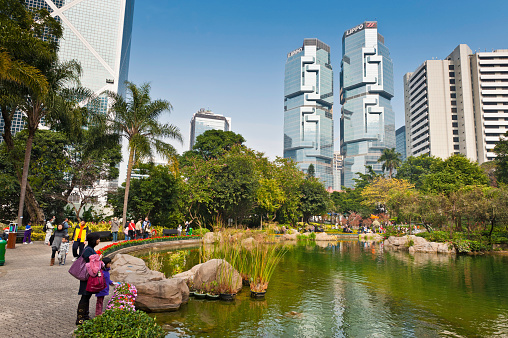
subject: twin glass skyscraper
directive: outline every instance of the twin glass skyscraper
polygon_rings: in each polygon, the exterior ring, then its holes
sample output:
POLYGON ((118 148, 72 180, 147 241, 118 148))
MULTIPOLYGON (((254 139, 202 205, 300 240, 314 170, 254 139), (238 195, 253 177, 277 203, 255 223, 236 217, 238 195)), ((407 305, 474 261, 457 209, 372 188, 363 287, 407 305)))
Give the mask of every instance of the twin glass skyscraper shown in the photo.
MULTIPOLYGON (((340 79, 340 101, 342 108, 340 127, 340 154, 343 158, 340 183, 344 186, 352 188, 357 172, 366 173, 365 166, 370 165, 378 173, 382 172, 381 165, 377 161, 384 149, 395 148, 395 119, 390 100, 394 95, 393 64, 383 38, 377 31, 377 22, 371 21, 360 24, 344 33, 342 40, 342 57, 340 79)), ((305 39, 302 47, 288 53, 285 69, 284 110, 284 158, 293 158, 305 173, 313 163, 316 175, 327 187, 334 187, 333 157, 334 151, 333 110, 333 73, 330 61, 330 47, 317 39, 305 39)))
POLYGON ((333 135, 333 72, 330 60, 330 47, 317 39, 304 39, 303 46, 287 54, 285 70, 284 108, 284 158, 291 158, 296 161, 302 170, 306 172, 311 164, 315 167, 315 176, 321 180, 326 188, 333 187, 333 169, 332 165, 334 148, 333 135))
POLYGON ((342 107, 340 130, 341 153, 344 157, 344 165, 342 173, 342 184, 350 188, 354 187, 356 172, 365 173, 365 166, 370 164, 376 172, 382 173, 381 164, 377 162, 384 148, 395 148, 395 119, 390 100, 394 95, 393 66, 388 49, 384 44, 384 37, 377 32, 377 22, 365 22, 345 32, 342 39, 342 69, 340 75, 340 100, 342 107))

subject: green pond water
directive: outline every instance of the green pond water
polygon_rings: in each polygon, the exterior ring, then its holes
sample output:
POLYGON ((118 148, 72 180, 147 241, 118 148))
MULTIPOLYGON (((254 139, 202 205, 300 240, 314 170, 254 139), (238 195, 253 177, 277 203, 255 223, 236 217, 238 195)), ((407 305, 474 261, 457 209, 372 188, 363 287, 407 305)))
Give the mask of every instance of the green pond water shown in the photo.
MULTIPOLYGON (((438 337, 465 337, 508 336, 508 256, 489 255, 481 256, 453 256, 434 254, 417 254, 413 256, 406 253, 383 250, 382 244, 372 244, 356 241, 345 241, 327 245, 292 245, 273 275, 264 300, 252 300, 248 286, 244 287, 234 302, 199 300, 192 298, 176 312, 151 314, 168 332, 167 337, 438 337)), ((166 274, 173 274, 173 268, 187 270, 198 262, 198 250, 192 249, 178 254, 171 252, 164 253, 166 274)), ((139 253, 139 257, 146 258, 146 254, 139 253)))

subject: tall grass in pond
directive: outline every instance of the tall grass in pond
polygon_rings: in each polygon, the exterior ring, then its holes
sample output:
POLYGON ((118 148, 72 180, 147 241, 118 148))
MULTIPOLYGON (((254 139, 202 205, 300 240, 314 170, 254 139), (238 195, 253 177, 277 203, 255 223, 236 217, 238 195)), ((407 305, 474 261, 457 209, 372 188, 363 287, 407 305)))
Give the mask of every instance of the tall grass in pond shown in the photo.
POLYGON ((283 257, 287 250, 285 248, 278 245, 261 245, 257 244, 250 252, 251 257, 250 280, 250 285, 251 291, 258 292, 265 292, 268 287, 269 281, 276 267, 283 257))

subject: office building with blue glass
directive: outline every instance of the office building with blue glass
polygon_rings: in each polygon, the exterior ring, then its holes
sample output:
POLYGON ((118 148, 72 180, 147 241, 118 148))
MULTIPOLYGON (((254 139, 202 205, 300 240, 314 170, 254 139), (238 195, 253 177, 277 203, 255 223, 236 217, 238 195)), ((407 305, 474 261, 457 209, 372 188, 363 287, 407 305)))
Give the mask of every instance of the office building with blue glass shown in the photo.
POLYGON ((401 159, 403 162, 406 158, 406 128, 407 127, 403 126, 396 130, 396 152, 401 154, 401 159))
POLYGON ((342 39, 342 57, 340 79, 340 100, 342 107, 340 126, 340 151, 344 158, 342 177, 342 185, 350 188, 354 187, 354 179, 357 172, 366 173, 365 166, 369 165, 378 173, 382 173, 381 164, 377 162, 384 148, 395 148, 395 119, 390 100, 394 95, 393 66, 388 49, 384 43, 384 37, 378 33, 377 22, 370 21, 358 25, 346 31, 342 39))
POLYGON ((317 39, 304 39, 303 46, 287 54, 285 69, 284 98, 284 158, 290 158, 297 162, 302 171, 306 172, 311 164, 315 167, 315 176, 321 180, 326 188, 333 188, 333 154, 334 150, 333 125, 333 72, 330 60, 330 47, 317 39))
POLYGON ((190 143, 189 141, 190 149, 188 150, 192 150, 198 136, 202 134, 208 130, 212 130, 231 131, 231 117, 224 117, 223 115, 215 114, 212 111, 202 108, 194 114, 191 120, 190 125, 190 143))

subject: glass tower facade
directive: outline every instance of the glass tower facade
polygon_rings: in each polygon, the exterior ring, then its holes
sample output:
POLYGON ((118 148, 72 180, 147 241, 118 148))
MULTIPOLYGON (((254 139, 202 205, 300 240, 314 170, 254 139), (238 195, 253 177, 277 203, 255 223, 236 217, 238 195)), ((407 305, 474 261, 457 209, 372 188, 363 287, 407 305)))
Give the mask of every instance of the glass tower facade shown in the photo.
POLYGON ((406 137, 405 126, 402 126, 396 130, 396 152, 400 153, 401 155, 401 159, 403 162, 406 158, 406 137))
POLYGON ((394 96, 393 75, 393 66, 388 49, 384 44, 384 38, 378 33, 377 22, 365 22, 346 31, 342 39, 342 57, 340 79, 340 98, 342 106, 340 130, 341 153, 344 157, 344 167, 342 173, 342 185, 352 189, 357 172, 365 173, 365 166, 370 164, 377 173, 382 173, 381 164, 377 162, 384 148, 395 148, 395 119, 390 100, 394 96))
MULTIPOLYGON (((76 60, 81 64, 82 70, 81 85, 99 94, 105 90, 109 90, 123 95, 125 91, 124 82, 128 79, 128 74, 134 5, 134 0, 109 0, 105 1, 89 0, 25 0, 26 7, 45 8, 58 20, 62 23, 63 33, 58 54, 60 61, 76 60)), ((14 133, 23 129, 24 125, 21 114, 16 114, 15 120, 11 129, 14 133)), ((107 110, 107 101, 104 97, 102 101, 102 109, 107 110)), ((0 116, 0 127, 3 132, 4 121, 0 116)))
POLYGON ((284 158, 292 158, 305 173, 311 164, 315 167, 315 176, 321 180, 326 188, 333 188, 333 153, 334 149, 333 126, 333 72, 330 60, 330 47, 317 39, 305 39, 302 47, 288 53, 285 68, 284 109, 284 158))
POLYGON ((194 114, 190 122, 191 126, 190 135, 190 150, 192 150, 198 136, 202 134, 208 130, 214 130, 231 131, 231 118, 220 115, 204 109, 200 109, 199 111, 194 114))

